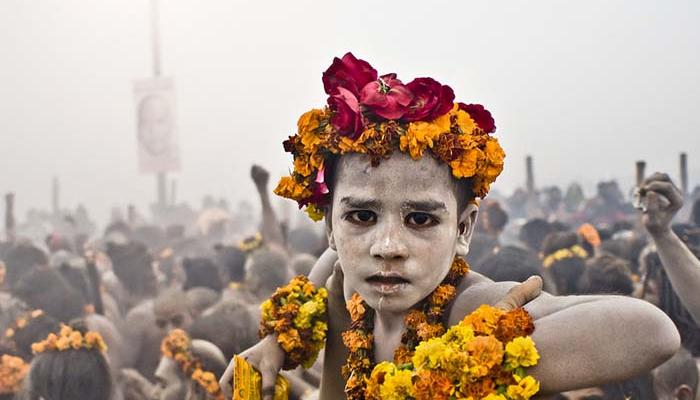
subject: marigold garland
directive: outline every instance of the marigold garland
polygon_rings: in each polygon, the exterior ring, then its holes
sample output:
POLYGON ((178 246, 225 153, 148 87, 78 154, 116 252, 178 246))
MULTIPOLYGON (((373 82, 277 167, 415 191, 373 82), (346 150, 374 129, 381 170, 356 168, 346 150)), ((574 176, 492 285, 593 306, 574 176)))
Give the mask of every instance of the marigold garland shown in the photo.
POLYGON ((191 342, 187 334, 182 329, 175 329, 168 334, 163 340, 161 344, 161 353, 166 357, 173 359, 187 377, 196 383, 208 393, 216 400, 223 400, 224 396, 217 379, 214 373, 203 370, 201 361, 192 353, 191 342))
MULTIPOLYGON (((469 270, 469 266, 463 258, 456 256, 447 275, 439 286, 423 301, 410 310, 405 317, 404 322, 406 329, 401 339, 401 345, 394 351, 394 361, 399 367, 410 364, 417 346, 421 343, 440 336, 446 332, 444 316, 446 307, 450 304, 456 295, 456 287, 469 270)), ((363 300, 359 294, 355 293, 346 305, 351 317, 351 329, 343 333, 343 342, 350 352, 346 363, 341 371, 347 380, 345 390, 348 399, 360 399, 371 398, 367 393, 377 393, 377 385, 365 388, 367 381, 373 373, 374 366, 373 351, 374 310, 363 300)), ((391 391, 385 388, 384 392, 391 391)), ((399 392, 404 390, 397 388, 399 392)), ((385 398, 383 396, 373 398, 385 398)), ((405 379, 401 382, 406 383, 405 379)))
POLYGON ((261 338, 273 333, 277 333, 277 340, 286 355, 283 369, 293 369, 300 365, 307 368, 312 366, 325 343, 327 328, 327 292, 325 288, 316 289, 313 284, 304 276, 300 275, 292 279, 288 285, 277 289, 273 295, 261 305, 262 316, 259 332, 261 338))
POLYGON ((546 268, 550 268, 555 262, 560 261, 566 259, 575 258, 579 258, 583 259, 588 257, 588 253, 581 245, 575 245, 569 248, 560 249, 551 254, 547 256, 543 259, 543 266, 546 268))
MULTIPOLYGON (((394 362, 384 362, 374 365, 372 347, 373 311, 357 294, 349 301, 347 307, 352 319, 352 328, 343 334, 343 340, 349 351, 348 361, 342 370, 347 379, 346 394, 349 399, 376 400, 380 399, 403 400, 413 399, 420 400, 475 399, 500 400, 527 400, 539 391, 539 383, 523 369, 536 365, 539 359, 539 354, 530 336, 534 330, 534 324, 529 314, 522 308, 507 312, 487 305, 483 305, 445 332, 444 326, 433 321, 439 316, 438 322, 444 317, 444 306, 453 300, 455 294, 447 287, 454 286, 443 282, 424 303, 409 311, 405 318, 406 332, 402 339, 402 345, 395 351, 394 362), (429 326, 436 326, 432 329, 421 329, 429 326)), ((456 259, 450 274, 452 279, 456 279, 460 274, 456 259)))
POLYGON ((101 335, 97 332, 93 331, 89 331, 84 334, 78 330, 76 330, 69 326, 62 324, 59 334, 50 333, 45 340, 31 344, 32 351, 36 354, 52 351, 60 351, 85 349, 90 350, 96 350, 103 352, 108 349, 101 335))
POLYGON ((491 135, 495 130, 493 118, 483 106, 475 104, 453 103, 454 95, 451 88, 430 78, 418 78, 405 85, 392 74, 381 76, 365 61, 356 59, 350 52, 341 59, 336 58, 331 66, 323 75, 324 88, 329 96, 328 105, 322 109, 313 109, 300 116, 297 125, 297 133, 284 142, 285 151, 293 154, 294 172, 280 180, 274 192, 279 195, 297 201, 316 222, 323 217, 323 207, 329 200, 330 194, 325 175, 325 169, 330 158, 336 155, 352 153, 366 154, 374 167, 396 150, 409 154, 414 160, 429 154, 450 166, 453 176, 458 179, 472 179, 473 192, 476 197, 485 198, 491 185, 502 171, 505 155, 497 139, 491 135))
POLYGON ((23 381, 29 370, 29 365, 20 358, 4 354, 0 359, 0 394, 13 394, 19 392, 23 381))

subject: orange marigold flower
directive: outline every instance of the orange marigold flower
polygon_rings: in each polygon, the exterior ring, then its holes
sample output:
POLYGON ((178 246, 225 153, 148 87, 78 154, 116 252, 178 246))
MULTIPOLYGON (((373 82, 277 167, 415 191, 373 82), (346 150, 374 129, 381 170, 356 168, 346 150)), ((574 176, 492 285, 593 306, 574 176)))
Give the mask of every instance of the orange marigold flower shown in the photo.
POLYGON ((497 325, 500 318, 505 312, 489 305, 483 305, 463 319, 461 323, 465 324, 473 329, 476 334, 489 335, 493 333, 497 325))
POLYGON ((419 338, 423 341, 440 336, 445 333, 445 329, 441 323, 436 324, 422 323, 418 325, 417 333, 419 338))
POLYGON ((410 363, 413 356, 413 352, 409 348, 404 345, 400 345, 394 352, 394 359, 396 363, 400 365, 402 364, 406 364, 410 363))
POLYGON ((417 329, 418 325, 422 323, 426 322, 426 317, 424 313, 418 310, 412 309, 405 315, 404 322, 407 327, 412 327, 413 329, 417 329))
POLYGON ((470 356, 469 361, 470 373, 475 376, 480 377, 485 376, 492 367, 496 365, 500 365, 503 359, 504 351, 503 344, 492 336, 477 336, 474 340, 467 344, 467 350, 470 356))
POLYGON ((444 284, 437 287, 432 294, 431 298, 431 302, 437 306, 444 306, 453 299, 456 293, 456 288, 452 285, 444 284))
POLYGON ((282 177, 279 182, 277 187, 275 188, 274 193, 283 197, 291 199, 298 201, 305 199, 311 196, 312 194, 309 188, 299 183, 292 177, 288 176, 289 177, 282 177))
POLYGON ((350 330, 342 333, 343 342, 348 349, 352 352, 356 351, 360 349, 370 349, 373 343, 373 334, 366 334, 359 330, 350 330))
POLYGON ((349 301, 346 303, 346 307, 350 315, 352 321, 359 321, 363 319, 365 315, 366 310, 363 304, 363 301, 361 297, 358 293, 354 293, 349 301))
POLYGON ((416 400, 448 400, 454 391, 454 386, 448 377, 443 373, 435 371, 425 370, 421 370, 417 375, 414 387, 414 391, 416 400))
POLYGON ((531 335, 534 331, 534 324, 532 318, 528 312, 522 308, 519 308, 508 312, 501 318, 494 334, 502 343, 507 343, 518 337, 531 335))
POLYGON ((23 381, 29 370, 29 366, 20 358, 4 354, 0 359, 0 394, 11 394, 19 392, 23 381))
POLYGON ((466 150, 456 159, 449 163, 453 174, 456 178, 469 178, 474 176, 477 172, 478 168, 484 157, 483 152, 477 148, 466 150))
POLYGON ((303 345, 300 338, 299 333, 296 329, 292 328, 278 335, 278 342, 285 351, 286 352, 290 352, 296 348, 301 348, 303 345))

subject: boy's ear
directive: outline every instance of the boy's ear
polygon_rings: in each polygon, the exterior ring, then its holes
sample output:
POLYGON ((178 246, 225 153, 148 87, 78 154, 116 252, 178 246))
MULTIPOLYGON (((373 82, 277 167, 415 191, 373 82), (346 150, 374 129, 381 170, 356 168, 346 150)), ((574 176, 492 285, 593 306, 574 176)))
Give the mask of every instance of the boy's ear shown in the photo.
POLYGON ((328 245, 332 250, 337 251, 334 238, 333 235, 332 223, 329 211, 331 210, 327 209, 326 210, 324 219, 325 225, 325 230, 328 242, 328 245))
POLYGON ((456 250, 456 254, 464 258, 469 252, 469 246, 475 229, 478 212, 478 206, 474 203, 470 203, 465 208, 459 217, 457 246, 456 250))

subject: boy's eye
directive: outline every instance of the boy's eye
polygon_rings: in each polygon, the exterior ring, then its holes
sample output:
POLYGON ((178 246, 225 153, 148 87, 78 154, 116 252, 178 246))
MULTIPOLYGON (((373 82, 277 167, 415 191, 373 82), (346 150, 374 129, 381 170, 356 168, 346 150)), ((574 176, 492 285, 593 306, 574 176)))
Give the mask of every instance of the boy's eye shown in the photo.
POLYGON ((368 225, 376 222, 377 218, 376 214, 374 212, 367 210, 360 210, 356 211, 353 211, 347 214, 345 219, 353 223, 361 225, 368 225))
POLYGON ((420 212, 414 212, 407 215, 405 219, 406 224, 411 225, 417 227, 428 227, 436 225, 439 221, 433 216, 429 214, 420 212))

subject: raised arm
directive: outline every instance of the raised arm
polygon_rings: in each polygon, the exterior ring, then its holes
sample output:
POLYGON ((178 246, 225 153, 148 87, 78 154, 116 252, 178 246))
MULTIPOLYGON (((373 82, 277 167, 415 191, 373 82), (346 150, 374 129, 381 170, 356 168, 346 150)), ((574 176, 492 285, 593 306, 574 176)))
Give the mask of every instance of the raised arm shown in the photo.
MULTIPOLYGON (((539 363, 528 372, 541 382, 541 394, 554 393, 628 379, 650 370, 672 356, 680 345, 679 335, 670 319, 653 305, 637 299, 617 296, 577 296, 557 297, 544 293, 525 306, 535 320, 535 331, 532 337, 541 356, 539 363)), ((451 326, 483 303, 493 304, 516 283, 508 282, 493 283, 489 281, 474 285, 461 294, 451 314, 451 326)))
POLYGON ((696 323, 700 326, 700 297, 697 292, 700 288, 700 262, 682 241, 671 229, 671 222, 677 211, 682 208, 683 200, 681 193, 666 174, 656 173, 647 179, 641 189, 644 196, 646 206, 641 219, 655 244, 664 269, 675 292, 696 323))
POLYGON ((269 172, 262 167, 254 164, 251 169, 251 176, 260 197, 262 213, 262 221, 261 232, 264 239, 269 243, 273 243, 283 248, 286 247, 281 225, 271 205, 268 188, 269 172))

